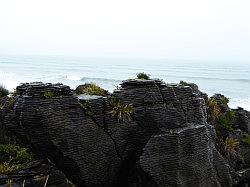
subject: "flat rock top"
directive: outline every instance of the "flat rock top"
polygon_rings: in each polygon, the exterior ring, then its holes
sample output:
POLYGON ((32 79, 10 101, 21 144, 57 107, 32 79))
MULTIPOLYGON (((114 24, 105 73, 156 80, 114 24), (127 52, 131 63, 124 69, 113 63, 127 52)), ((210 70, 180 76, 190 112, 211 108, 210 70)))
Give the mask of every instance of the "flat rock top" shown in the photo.
POLYGON ((19 85, 21 86, 17 86, 16 91, 21 95, 27 95, 31 96, 35 94, 42 94, 46 91, 48 91, 52 92, 57 95, 73 95, 73 93, 69 86, 64 85, 60 83, 55 84, 49 83, 36 82, 32 82, 30 83, 23 83, 19 85))
POLYGON ((155 80, 151 80, 150 78, 150 80, 138 79, 128 79, 130 80, 126 80, 122 81, 121 85, 122 87, 125 86, 129 85, 133 86, 138 85, 150 85, 155 84, 155 80))

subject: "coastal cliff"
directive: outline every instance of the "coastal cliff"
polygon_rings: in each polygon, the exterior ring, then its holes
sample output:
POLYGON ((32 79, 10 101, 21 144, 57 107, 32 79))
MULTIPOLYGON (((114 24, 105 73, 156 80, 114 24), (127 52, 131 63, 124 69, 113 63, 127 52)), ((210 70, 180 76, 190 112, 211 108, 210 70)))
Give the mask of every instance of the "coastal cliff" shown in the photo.
MULTIPOLYGON (((123 81, 119 87, 106 97, 97 96, 75 95, 69 87, 61 84, 27 83, 16 87, 17 95, 13 97, 11 102, 6 98, 7 105, 0 110, 0 132, 6 136, 14 136, 22 145, 26 145, 35 155, 37 159, 49 159, 56 171, 61 172, 59 176, 69 179, 74 185, 91 187, 106 186, 136 187, 149 186, 161 187, 174 186, 182 187, 191 186, 231 186, 237 183, 237 173, 234 166, 230 165, 228 159, 220 153, 216 145, 216 135, 214 125, 208 123, 206 103, 207 95, 199 91, 196 85, 167 84, 159 80, 139 80, 135 79, 123 81), (130 119, 122 121, 114 117, 111 112, 112 108, 111 103, 112 97, 134 108, 130 119)), ((238 119, 242 121, 242 131, 249 131, 250 123, 249 113, 243 110, 237 111, 238 119)), ((60 185, 66 186, 70 185, 61 180, 60 185)), ((51 186, 59 184, 51 181, 51 186)))

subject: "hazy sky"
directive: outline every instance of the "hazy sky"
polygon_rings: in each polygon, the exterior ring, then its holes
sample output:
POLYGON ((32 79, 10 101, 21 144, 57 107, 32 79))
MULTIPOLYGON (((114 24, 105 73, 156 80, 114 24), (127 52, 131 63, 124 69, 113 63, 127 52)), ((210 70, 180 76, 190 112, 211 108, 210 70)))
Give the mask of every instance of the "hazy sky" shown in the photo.
POLYGON ((69 55, 103 57, 133 57, 156 58, 181 59, 189 59, 246 61, 250 62, 250 0, 150 0, 60 0, 0 0, 0 54, 30 54, 53 55, 69 55))

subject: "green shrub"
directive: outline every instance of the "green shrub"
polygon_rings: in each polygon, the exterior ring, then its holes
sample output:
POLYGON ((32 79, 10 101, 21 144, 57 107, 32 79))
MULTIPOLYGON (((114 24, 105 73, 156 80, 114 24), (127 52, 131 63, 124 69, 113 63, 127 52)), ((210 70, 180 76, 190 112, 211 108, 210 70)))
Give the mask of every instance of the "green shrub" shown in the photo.
POLYGON ((4 104, 0 103, 0 109, 1 111, 4 107, 4 104))
POLYGON ((235 129, 232 125, 234 124, 232 123, 235 117, 235 112, 233 111, 228 111, 228 112, 224 114, 219 116, 217 120, 218 124, 217 126, 216 124, 216 128, 215 126, 217 136, 223 138, 224 140, 227 136, 228 138, 228 134, 235 131, 235 129))
POLYGON ((12 164, 5 162, 3 163, 1 163, 0 166, 0 175, 8 175, 15 174, 19 169, 20 171, 20 165, 16 164, 12 164))
POLYGON ((250 135, 246 135, 243 139, 243 144, 249 146, 250 146, 250 135))
POLYGON ((220 98, 222 104, 227 105, 229 102, 229 98, 228 98, 224 96, 222 98, 221 96, 221 100, 220 98))
POLYGON ((209 120, 217 119, 220 116, 221 112, 220 108, 217 102, 214 98, 209 98, 206 104, 207 106, 207 111, 209 120))
POLYGON ((224 116, 220 116, 218 120, 219 123, 222 127, 230 132, 233 132, 235 129, 230 125, 230 121, 224 116))
POLYGON ((75 89, 75 93, 78 95, 82 94, 93 95, 102 96, 106 96, 108 95, 108 91, 106 90, 105 90, 99 86, 94 83, 86 83, 82 85, 80 85, 75 89))
POLYGON ((137 79, 148 80, 150 79, 150 74, 147 74, 143 72, 139 73, 137 73, 137 79))
POLYGON ((81 100, 80 103, 81 108, 82 108, 85 115, 85 116, 92 117, 93 115, 92 107, 90 102, 88 101, 81 100))
POLYGON ((185 86, 189 86, 189 83, 186 82, 182 80, 179 82, 180 85, 185 86))
POLYGON ((215 94, 211 97, 214 98, 217 102, 219 105, 227 105, 229 102, 229 98, 228 98, 221 94, 215 93, 217 94, 215 94))
POLYGON ((19 146, 11 144, 0 144, 0 174, 6 175, 13 174, 27 166, 33 159, 33 155, 28 152, 27 149, 19 147, 19 146))
POLYGON ((229 158, 230 158, 236 155, 236 151, 239 146, 239 143, 236 139, 230 138, 227 137, 225 141, 224 142, 224 151, 228 159, 229 158))
POLYGON ((10 107, 14 105, 15 101, 16 100, 12 97, 8 97, 8 98, 0 103, 0 110, 1 110, 6 107, 10 107))
POLYGON ((121 101, 118 99, 114 97, 112 97, 110 102, 111 108, 111 112, 110 110, 111 115, 117 119, 119 123, 120 122, 124 123, 126 121, 131 119, 132 111, 133 113, 133 108, 131 104, 125 104, 121 101))
POLYGON ((236 116, 235 111, 231 110, 227 112, 226 115, 230 120, 233 120, 236 116))
POLYGON ((0 85, 0 98, 5 96, 9 95, 9 92, 4 86, 0 85))
POLYGON ((54 97, 54 93, 51 91, 46 91, 43 93, 43 97, 49 99, 49 98, 53 98, 54 97))
POLYGON ((230 125, 235 118, 235 112, 231 110, 222 115, 218 118, 218 122, 222 125, 230 125))

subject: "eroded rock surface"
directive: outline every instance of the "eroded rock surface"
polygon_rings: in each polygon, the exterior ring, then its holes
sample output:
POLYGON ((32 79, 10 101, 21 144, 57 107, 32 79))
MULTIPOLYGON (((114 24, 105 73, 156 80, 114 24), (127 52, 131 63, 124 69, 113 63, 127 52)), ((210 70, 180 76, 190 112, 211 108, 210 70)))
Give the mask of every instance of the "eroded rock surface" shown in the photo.
POLYGON ((15 102, 10 111, 1 113, 1 126, 17 136, 25 143, 29 145, 36 154, 48 158, 75 184, 79 186, 178 186, 231 186, 232 182, 228 167, 225 161, 216 149, 214 143, 214 129, 205 121, 207 120, 204 96, 196 87, 166 84, 158 80, 130 80, 122 82, 119 90, 115 90, 112 96, 116 97, 127 104, 132 104, 134 109, 131 121, 120 123, 110 115, 110 97, 75 97, 69 87, 59 84, 54 85, 39 83, 24 84, 16 88, 20 95, 15 97, 15 102), (94 116, 90 117, 85 115, 80 104, 81 100, 89 102, 94 116))
POLYGON ((1 175, 0 178, 0 186, 7 187, 11 186, 16 187, 22 186, 31 187, 45 187, 43 186, 52 187, 74 187, 74 186, 66 177, 63 173, 54 167, 54 165, 45 160, 36 160, 24 169, 13 175, 9 176, 5 175, 1 175), (10 181, 11 179, 11 183, 10 185, 10 181))

